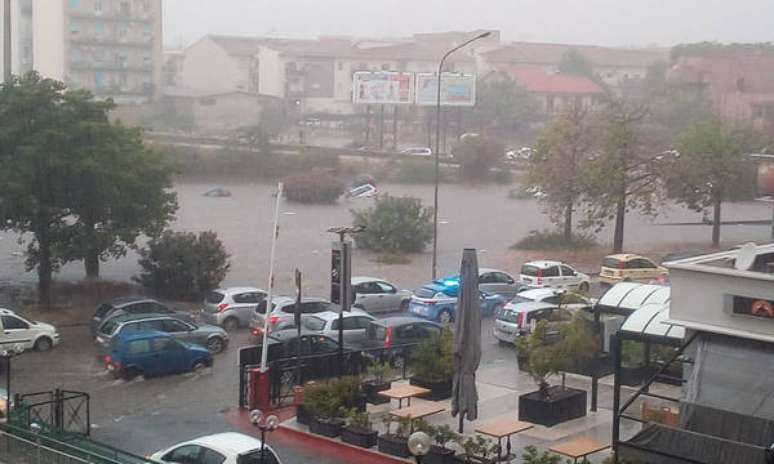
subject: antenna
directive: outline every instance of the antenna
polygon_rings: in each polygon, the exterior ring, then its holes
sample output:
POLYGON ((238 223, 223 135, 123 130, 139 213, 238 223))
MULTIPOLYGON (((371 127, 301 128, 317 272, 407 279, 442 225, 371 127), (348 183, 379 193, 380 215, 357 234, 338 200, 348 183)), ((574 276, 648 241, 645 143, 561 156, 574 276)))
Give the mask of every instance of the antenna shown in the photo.
POLYGON ((757 254, 757 248, 756 244, 752 242, 748 242, 740 247, 735 260, 735 268, 740 271, 748 271, 753 265, 755 261, 757 254))

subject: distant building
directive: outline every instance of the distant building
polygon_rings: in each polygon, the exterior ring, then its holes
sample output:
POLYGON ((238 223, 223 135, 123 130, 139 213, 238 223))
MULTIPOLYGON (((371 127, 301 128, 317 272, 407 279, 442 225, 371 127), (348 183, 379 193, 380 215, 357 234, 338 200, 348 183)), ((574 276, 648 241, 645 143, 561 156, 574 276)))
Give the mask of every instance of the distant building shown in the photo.
POLYGON ((18 74, 35 69, 44 76, 63 81, 71 87, 88 89, 100 97, 111 97, 119 103, 144 103, 157 97, 161 94, 162 64, 162 33, 161 0, 17 0, 12 2, 13 72, 18 74))

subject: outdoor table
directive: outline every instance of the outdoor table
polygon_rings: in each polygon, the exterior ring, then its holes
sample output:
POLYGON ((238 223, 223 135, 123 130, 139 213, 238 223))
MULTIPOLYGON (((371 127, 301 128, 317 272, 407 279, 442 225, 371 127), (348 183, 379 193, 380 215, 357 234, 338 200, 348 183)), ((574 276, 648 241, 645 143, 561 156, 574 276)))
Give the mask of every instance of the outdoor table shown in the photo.
POLYGON ((411 406, 389 412, 390 415, 400 418, 407 418, 411 420, 410 433, 413 433, 413 420, 423 418, 445 411, 445 407, 435 402, 428 402, 413 406, 411 406))
POLYGON ((550 451, 569 457, 574 459, 574 463, 578 463, 578 459, 583 458, 584 462, 588 462, 586 458, 587 456, 609 448, 610 446, 589 438, 582 437, 561 443, 549 448, 550 451))
POLYGON ((533 424, 508 418, 504 418, 488 422, 475 429, 478 433, 492 437, 497 439, 499 445, 498 456, 498 460, 502 460, 502 439, 507 437, 507 446, 506 455, 508 458, 511 454, 511 436, 530 429, 534 427, 533 424))
POLYGON ((401 386, 390 388, 390 389, 378 392, 379 395, 387 397, 391 399, 397 399, 399 402, 399 408, 402 408, 402 400, 407 398, 408 406, 411 406, 411 398, 430 393, 430 390, 423 388, 410 385, 401 385, 401 386))

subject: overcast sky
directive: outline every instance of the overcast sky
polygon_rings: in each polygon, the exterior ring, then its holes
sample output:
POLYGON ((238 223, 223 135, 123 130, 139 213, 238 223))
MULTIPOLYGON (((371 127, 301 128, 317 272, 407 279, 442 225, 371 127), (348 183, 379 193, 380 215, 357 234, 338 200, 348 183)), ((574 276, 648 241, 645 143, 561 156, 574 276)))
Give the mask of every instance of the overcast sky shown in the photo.
POLYGON ((271 36, 298 38, 332 34, 376 37, 409 35, 414 32, 485 29, 500 29, 503 39, 625 46, 668 45, 706 40, 728 42, 774 41, 774 0, 163 0, 166 47, 178 47, 192 42, 206 33, 271 36))

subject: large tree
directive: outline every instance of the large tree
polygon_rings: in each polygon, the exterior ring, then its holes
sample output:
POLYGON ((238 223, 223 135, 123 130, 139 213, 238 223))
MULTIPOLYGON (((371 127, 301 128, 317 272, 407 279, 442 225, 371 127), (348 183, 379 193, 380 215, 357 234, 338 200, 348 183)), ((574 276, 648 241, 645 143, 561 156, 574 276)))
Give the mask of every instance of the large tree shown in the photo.
POLYGON ((472 109, 475 126, 479 132, 489 135, 507 136, 524 129, 539 118, 539 104, 533 96, 505 73, 495 73, 480 81, 477 87, 476 106, 472 109))
POLYGON ((527 182, 546 194, 544 201, 548 204, 552 219, 556 223, 562 223, 564 240, 568 242, 572 241, 573 214, 584 188, 582 172, 591 156, 595 142, 591 125, 591 116, 588 109, 580 107, 572 107, 567 109, 551 122, 539 135, 535 152, 530 159, 527 182))
POLYGON ((678 201, 693 209, 702 210, 709 207, 713 208, 712 223, 712 245, 718 247, 720 242, 721 214, 721 204, 726 201, 749 197, 755 182, 751 178, 751 163, 745 161, 745 155, 755 148, 755 133, 748 128, 735 126, 716 118, 709 118, 695 123, 680 134, 677 144, 678 156, 667 165, 664 174, 669 195, 678 201))

